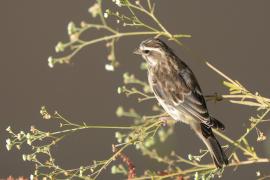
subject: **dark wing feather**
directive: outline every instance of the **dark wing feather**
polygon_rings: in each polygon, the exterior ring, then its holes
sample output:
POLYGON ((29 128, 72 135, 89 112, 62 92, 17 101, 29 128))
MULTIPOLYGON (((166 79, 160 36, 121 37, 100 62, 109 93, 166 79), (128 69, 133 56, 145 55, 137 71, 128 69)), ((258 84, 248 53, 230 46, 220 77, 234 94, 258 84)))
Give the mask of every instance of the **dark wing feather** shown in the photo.
POLYGON ((188 93, 184 93, 183 101, 179 104, 179 108, 181 108, 185 110, 193 116, 200 120, 203 123, 209 126, 212 126, 211 119, 208 112, 205 100, 202 94, 201 90, 197 81, 194 75, 190 69, 182 62, 182 68, 179 72, 178 80, 181 81, 181 84, 184 84, 189 91, 188 93))

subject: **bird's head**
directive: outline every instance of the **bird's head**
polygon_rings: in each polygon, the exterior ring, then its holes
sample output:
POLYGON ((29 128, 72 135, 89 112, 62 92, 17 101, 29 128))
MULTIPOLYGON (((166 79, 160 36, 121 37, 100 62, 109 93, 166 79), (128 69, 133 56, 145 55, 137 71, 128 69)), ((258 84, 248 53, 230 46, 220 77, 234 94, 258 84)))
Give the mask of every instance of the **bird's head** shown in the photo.
POLYGON ((142 56, 150 66, 154 66, 163 61, 167 59, 166 56, 167 54, 172 52, 171 50, 162 40, 154 38, 150 38, 152 39, 148 39, 141 42, 139 47, 134 51, 134 54, 137 54, 142 56))

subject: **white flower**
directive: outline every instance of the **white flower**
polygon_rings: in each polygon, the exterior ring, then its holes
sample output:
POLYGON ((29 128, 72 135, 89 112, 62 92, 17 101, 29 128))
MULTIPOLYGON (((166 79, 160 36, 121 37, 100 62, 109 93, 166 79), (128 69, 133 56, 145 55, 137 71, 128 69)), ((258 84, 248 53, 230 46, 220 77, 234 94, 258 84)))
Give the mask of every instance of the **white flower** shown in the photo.
POLYGON ((26 159, 27 161, 31 161, 31 155, 26 155, 26 159))
POLYGON ((6 148, 8 151, 11 150, 11 146, 12 148, 11 144, 6 144, 6 148))
POLYGON ((122 106, 119 106, 116 111, 117 118, 118 117, 122 117, 123 116, 125 112, 122 106))
POLYGON ((106 11, 104 14, 104 18, 108 18, 108 13, 106 11))
POLYGON ((55 67, 54 66, 54 62, 52 61, 54 61, 52 57, 50 56, 48 59, 48 66, 51 68, 55 67))
POLYGON ((31 174, 30 176, 30 180, 34 180, 34 175, 31 174))
POLYGON ((122 6, 121 0, 115 0, 115 4, 120 7, 122 6))
POLYGON ((22 135, 19 133, 17 136, 18 140, 21 140, 22 139, 22 135))
POLYGON ((32 141, 29 139, 27 139, 27 143, 30 147, 32 145, 32 141))
POLYGON ((6 129, 7 132, 10 132, 11 131, 11 127, 9 125, 6 129))
POLYGON ((117 88, 117 93, 120 94, 122 93, 122 88, 120 87, 117 88))
POLYGON ((27 159, 27 157, 24 153, 22 156, 23 161, 26 161, 27 159))
POLYGON ((11 144, 11 140, 9 139, 10 138, 6 139, 6 144, 9 145, 11 144))
POLYGON ((29 133, 27 133, 26 136, 27 139, 30 139, 31 138, 31 134, 29 133))
POLYGON ((71 22, 68 23, 67 30, 69 35, 70 35, 74 34, 77 30, 75 23, 71 21, 71 22))
POLYGON ((47 120, 51 119, 51 115, 47 113, 42 117, 47 120))
POLYGON ((197 171, 194 176, 194 180, 195 180, 199 179, 199 173, 197 171))
POLYGON ((65 49, 65 44, 61 43, 63 42, 58 42, 56 46, 55 47, 55 51, 58 52, 63 52, 65 49))
POLYGON ((109 71, 114 71, 114 66, 110 64, 106 64, 105 67, 106 70, 109 71))
POLYGON ((114 59, 114 55, 111 53, 110 53, 107 58, 109 61, 113 61, 114 59))
POLYGON ((190 154, 188 154, 188 158, 190 161, 193 160, 193 156, 190 154))
POLYGON ((88 11, 89 11, 89 13, 93 16, 91 17, 95 17, 99 14, 100 10, 100 7, 98 3, 95 3, 94 5, 90 7, 88 11))

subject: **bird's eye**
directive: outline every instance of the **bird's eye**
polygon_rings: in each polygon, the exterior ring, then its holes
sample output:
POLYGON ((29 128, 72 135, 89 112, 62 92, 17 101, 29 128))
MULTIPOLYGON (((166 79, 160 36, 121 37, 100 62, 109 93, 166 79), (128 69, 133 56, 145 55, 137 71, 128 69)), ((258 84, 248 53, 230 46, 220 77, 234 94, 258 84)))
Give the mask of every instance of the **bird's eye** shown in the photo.
POLYGON ((149 50, 143 50, 144 55, 145 54, 147 54, 151 51, 149 50))

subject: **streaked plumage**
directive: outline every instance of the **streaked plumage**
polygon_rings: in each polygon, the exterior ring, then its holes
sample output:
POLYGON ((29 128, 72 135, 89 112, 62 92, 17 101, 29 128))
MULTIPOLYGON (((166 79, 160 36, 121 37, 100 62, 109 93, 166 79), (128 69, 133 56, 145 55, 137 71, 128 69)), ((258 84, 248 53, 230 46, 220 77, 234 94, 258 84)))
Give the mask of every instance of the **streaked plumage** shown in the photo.
POLYGON ((224 125, 214 118, 210 116, 200 87, 191 69, 179 58, 173 52, 164 42, 158 39, 149 39, 142 42, 135 53, 142 55, 148 64, 148 77, 149 83, 158 101, 168 114, 174 119, 189 124, 196 133, 204 142, 209 150, 215 164, 219 168, 224 165, 228 164, 228 160, 219 143, 213 133, 211 128, 216 128, 224 130, 224 125))

